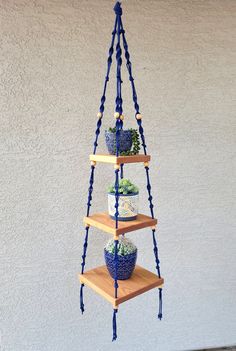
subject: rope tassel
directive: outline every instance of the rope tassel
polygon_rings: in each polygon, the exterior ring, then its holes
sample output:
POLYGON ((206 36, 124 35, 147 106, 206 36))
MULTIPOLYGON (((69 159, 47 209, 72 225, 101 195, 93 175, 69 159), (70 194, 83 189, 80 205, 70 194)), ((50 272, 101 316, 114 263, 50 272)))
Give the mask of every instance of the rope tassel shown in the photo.
POLYGON ((162 317, 162 288, 159 288, 159 310, 158 317, 161 321, 162 317))
POLYGON ((84 307, 83 296, 83 292, 84 284, 81 284, 80 291, 80 309, 82 314, 83 314, 85 310, 84 307))
POLYGON ((115 309, 113 311, 113 336, 112 341, 115 341, 117 338, 117 326, 116 319, 116 315, 118 311, 119 310, 115 309))

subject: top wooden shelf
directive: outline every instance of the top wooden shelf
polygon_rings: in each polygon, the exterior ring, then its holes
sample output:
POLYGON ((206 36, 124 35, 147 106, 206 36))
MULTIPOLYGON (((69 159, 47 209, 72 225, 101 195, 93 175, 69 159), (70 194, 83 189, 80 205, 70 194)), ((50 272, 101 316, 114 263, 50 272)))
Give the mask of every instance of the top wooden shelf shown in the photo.
POLYGON ((115 155, 103 154, 91 154, 90 157, 90 161, 100 162, 107 163, 116 164, 118 165, 126 163, 132 163, 149 162, 151 157, 150 156, 150 155, 139 154, 130 156, 120 156, 116 157, 115 155))

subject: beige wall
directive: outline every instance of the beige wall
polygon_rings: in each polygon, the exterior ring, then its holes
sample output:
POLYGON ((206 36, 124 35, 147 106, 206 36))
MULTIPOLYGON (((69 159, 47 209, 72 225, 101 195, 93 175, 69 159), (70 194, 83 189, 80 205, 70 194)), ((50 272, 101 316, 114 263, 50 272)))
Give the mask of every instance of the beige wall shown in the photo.
MULTIPOLYGON (((79 286, 76 275, 79 270, 84 231, 82 221, 86 204, 89 170, 88 155, 91 151, 97 114, 105 71, 106 56, 113 24, 113 1, 49 0, 1 0, 0 5, 1 28, 0 75, 1 116, 0 153, 1 242, 0 251, 0 338, 2 351, 79 351, 96 350, 149 351, 184 350, 236 344, 235 205, 235 158, 236 24, 236 0, 148 1, 123 0, 124 24, 126 28, 149 151, 152 155, 151 172, 157 215, 159 219, 159 240, 162 271, 166 281, 164 293, 164 318, 162 322, 157 321, 157 293, 152 291, 122 305, 118 315, 118 341, 111 345, 111 306, 89 289, 85 289, 86 314, 81 318, 79 307, 79 286)), ((106 186, 113 178, 112 167, 99 165, 96 172, 93 211, 106 208, 106 186)), ((129 235, 139 247, 139 264, 155 271, 150 233, 147 229, 129 235)), ((87 267, 103 264, 103 247, 109 236, 92 229, 89 243, 87 267)), ((141 188, 141 211, 148 212, 144 173, 141 165, 127 167, 127 173, 141 188)), ((126 75, 123 86, 126 126, 135 126, 129 83, 126 75)), ((114 93, 114 76, 113 72, 108 95, 104 125, 105 129, 113 123, 114 93)), ((103 131, 99 150, 104 151, 103 131)))

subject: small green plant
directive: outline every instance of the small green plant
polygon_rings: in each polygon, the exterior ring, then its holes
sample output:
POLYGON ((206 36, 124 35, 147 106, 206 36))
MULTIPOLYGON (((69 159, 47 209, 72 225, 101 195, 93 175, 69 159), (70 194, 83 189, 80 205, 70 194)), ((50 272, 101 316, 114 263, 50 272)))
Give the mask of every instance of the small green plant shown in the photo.
MULTIPOLYGON (((128 239, 122 236, 119 240, 118 245, 118 255, 123 256, 125 256, 135 252, 137 249, 137 247, 128 239)), ((105 250, 114 255, 115 254, 115 250, 114 239, 110 239, 107 243, 105 247, 105 250)))
MULTIPOLYGON (((139 134, 137 130, 135 129, 129 128, 131 129, 127 129, 131 132, 132 144, 132 150, 127 151, 125 152, 121 152, 120 155, 123 156, 129 156, 138 154, 140 150, 140 145, 139 134)), ((111 128, 111 127, 107 130, 112 133, 116 133, 116 127, 111 128)), ((114 148, 114 152, 116 152, 116 144, 115 142, 114 148)))
MULTIPOLYGON (((136 193, 140 192, 139 191, 138 187, 135 185, 128 179, 123 178, 123 179, 120 180, 119 183, 118 193, 121 194, 126 195, 136 193)), ((114 194, 115 194, 115 187, 116 186, 112 185, 108 188, 108 192, 114 194)))

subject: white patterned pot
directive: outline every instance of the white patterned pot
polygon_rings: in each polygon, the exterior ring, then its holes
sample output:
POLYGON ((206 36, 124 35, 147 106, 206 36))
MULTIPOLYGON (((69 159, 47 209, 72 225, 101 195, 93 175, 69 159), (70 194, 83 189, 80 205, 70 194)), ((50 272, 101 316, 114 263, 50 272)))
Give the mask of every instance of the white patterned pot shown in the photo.
MULTIPOLYGON (((121 221, 128 221, 136 219, 138 212, 138 201, 139 195, 138 193, 134 193, 132 194, 126 194, 128 195, 119 194, 119 202, 118 213, 119 211, 118 220, 121 221)), ((108 193, 108 211, 111 218, 115 219, 115 211, 116 213, 115 204, 116 201, 115 194, 112 193, 108 193)))

